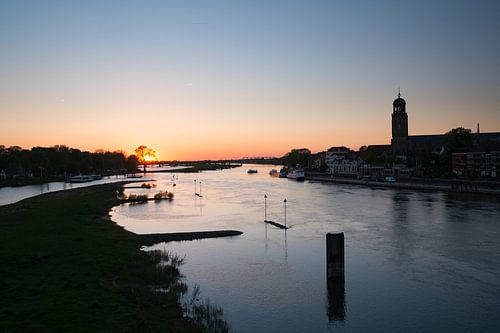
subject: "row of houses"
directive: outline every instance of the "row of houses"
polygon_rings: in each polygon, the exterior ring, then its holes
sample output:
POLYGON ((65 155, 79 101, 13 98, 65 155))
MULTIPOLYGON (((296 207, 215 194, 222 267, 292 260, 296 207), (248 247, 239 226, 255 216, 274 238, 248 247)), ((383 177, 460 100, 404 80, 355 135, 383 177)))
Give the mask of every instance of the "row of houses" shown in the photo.
POLYGON ((372 177, 384 177, 407 178, 423 174, 421 168, 409 168, 402 164, 372 163, 367 163, 360 158, 359 153, 344 146, 338 147, 332 147, 326 151, 311 155, 309 162, 309 169, 323 170, 328 172, 333 176, 353 178, 372 177))
MULTIPOLYGON (((372 163, 367 163, 360 157, 359 153, 343 146, 332 147, 326 151, 311 155, 309 159, 309 168, 319 170, 327 171, 333 176, 353 178, 374 177, 394 177, 399 179, 403 178, 420 177, 424 175, 424 169, 419 166, 409 167, 404 164, 372 163)), ((459 177, 490 178, 497 178, 500 171, 500 151, 494 151, 492 152, 478 152, 456 153, 452 154, 452 171, 459 177)))
POLYGON ((454 173, 458 176, 479 178, 480 177, 497 178, 500 171, 500 151, 494 151, 490 152, 476 152, 454 153, 452 155, 452 166, 454 173))

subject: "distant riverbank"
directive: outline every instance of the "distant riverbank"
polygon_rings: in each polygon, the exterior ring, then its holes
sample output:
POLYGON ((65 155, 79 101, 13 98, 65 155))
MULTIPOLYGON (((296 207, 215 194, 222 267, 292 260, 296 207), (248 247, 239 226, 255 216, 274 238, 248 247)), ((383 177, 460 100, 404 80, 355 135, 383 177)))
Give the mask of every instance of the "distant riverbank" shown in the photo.
POLYGON ((345 184, 349 184, 374 187, 383 187, 412 190, 441 191, 459 193, 481 194, 496 195, 500 195, 500 184, 494 184, 483 181, 457 180, 422 180, 414 179, 402 180, 394 183, 373 181, 359 179, 348 178, 332 177, 326 174, 320 175, 314 174, 312 175, 305 175, 307 180, 345 184))
POLYGON ((90 332, 115 331, 118 326, 121 331, 150 331, 201 332, 200 328, 190 320, 184 318, 179 303, 179 297, 187 288, 180 280, 180 275, 176 265, 159 266, 159 262, 170 260, 166 255, 151 255, 139 250, 140 246, 163 241, 193 239, 240 234, 235 231, 177 234, 136 235, 103 218, 111 208, 119 203, 114 192, 122 185, 108 184, 40 195, 17 203, 0 207, 0 253, 2 284, 0 288, 0 308, 4 309, 0 314, 0 331, 57 331, 90 332), (161 293, 152 290, 165 290, 161 293))

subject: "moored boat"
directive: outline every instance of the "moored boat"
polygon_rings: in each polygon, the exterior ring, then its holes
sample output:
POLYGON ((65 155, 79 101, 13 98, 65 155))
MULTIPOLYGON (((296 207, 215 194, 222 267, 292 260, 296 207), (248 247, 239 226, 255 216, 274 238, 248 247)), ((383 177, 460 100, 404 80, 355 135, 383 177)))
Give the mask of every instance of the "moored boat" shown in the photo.
POLYGON ((301 181, 303 181, 305 178, 305 174, 303 169, 293 169, 287 174, 287 178, 296 180, 301 181))
POLYGON ((259 173, 258 172, 258 170, 254 169, 250 169, 246 172, 249 174, 259 173))
POLYGON ((287 178, 288 170, 286 167, 282 167, 284 168, 280 169, 279 174, 279 178, 287 178))
POLYGON ((272 169, 269 173, 269 175, 273 177, 277 177, 279 176, 279 172, 275 169, 272 169))
POLYGON ((81 174, 79 175, 70 177, 69 180, 70 183, 80 183, 93 181, 95 179, 91 176, 87 175, 81 175, 81 174))

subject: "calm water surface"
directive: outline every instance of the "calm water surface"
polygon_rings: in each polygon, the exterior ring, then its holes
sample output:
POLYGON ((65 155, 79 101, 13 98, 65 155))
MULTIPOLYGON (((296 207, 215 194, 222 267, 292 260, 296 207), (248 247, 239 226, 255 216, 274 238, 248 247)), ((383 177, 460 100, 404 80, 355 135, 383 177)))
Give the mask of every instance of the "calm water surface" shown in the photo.
POLYGON ((163 249, 186 257, 186 263, 180 268, 190 286, 200 285, 202 295, 223 308, 225 318, 235 332, 357 332, 361 331, 410 332, 430 331, 477 332, 500 332, 500 203, 497 199, 456 196, 444 193, 432 193, 309 182, 299 182, 269 177, 269 166, 247 166, 229 170, 177 175, 177 180, 170 174, 148 174, 158 180, 156 190, 129 189, 133 193, 153 193, 158 189, 175 191, 175 201, 114 207, 112 219, 135 233, 228 229, 242 230, 245 234, 237 237, 157 244, 153 248, 163 249), (329 232, 345 232, 346 285, 327 285, 325 266, 325 235, 329 232), (267 193, 267 218, 284 224, 284 198, 287 199, 287 223, 291 228, 286 232, 264 224, 264 197, 267 193), (201 180, 202 199, 194 195, 195 179, 198 192, 201 180), (258 174, 248 175, 246 171, 249 167, 258 169, 258 174))
POLYGON ((0 188, 0 206, 17 202, 24 199, 50 192, 59 191, 90 186, 109 183, 118 182, 126 180, 121 175, 120 177, 110 176, 102 179, 89 182, 81 183, 52 182, 43 184, 14 187, 4 187, 0 188))

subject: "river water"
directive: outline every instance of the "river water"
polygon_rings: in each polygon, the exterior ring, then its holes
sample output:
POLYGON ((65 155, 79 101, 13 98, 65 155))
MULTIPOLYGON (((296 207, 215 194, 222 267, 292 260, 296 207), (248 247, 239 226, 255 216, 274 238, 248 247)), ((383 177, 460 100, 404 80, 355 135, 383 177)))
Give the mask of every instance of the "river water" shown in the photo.
POLYGON ((89 182, 79 183, 53 182, 42 184, 21 186, 17 187, 4 187, 0 188, 0 206, 17 202, 21 200, 46 193, 66 190, 103 184, 129 180, 130 181, 133 179, 126 179, 122 176, 119 177, 115 176, 109 176, 101 179, 89 182))
POLYGON ((375 188, 273 178, 268 175, 271 166, 246 165, 242 168, 193 174, 150 174, 146 176, 157 179, 157 190, 129 189, 131 193, 153 193, 159 189, 173 191, 176 195, 172 202, 149 203, 142 205, 126 204, 113 208, 112 219, 135 233, 147 233, 229 229, 242 230, 244 234, 236 237, 156 244, 154 248, 185 256, 187 262, 180 268, 190 286, 199 285, 203 296, 224 309, 224 316, 234 332, 357 332, 361 331, 408 332, 474 332, 500 332, 500 202, 498 198, 461 196, 449 194, 375 188), (325 235, 329 232, 345 232, 345 284, 338 283, 328 284, 326 280, 326 246, 325 235), (264 195, 267 195, 267 219, 285 223, 284 198, 288 200, 286 222, 290 229, 286 232, 264 223, 264 195), (202 199, 194 195, 195 187, 199 191, 201 182, 202 199), (259 169, 257 174, 247 174, 247 168, 259 169))

